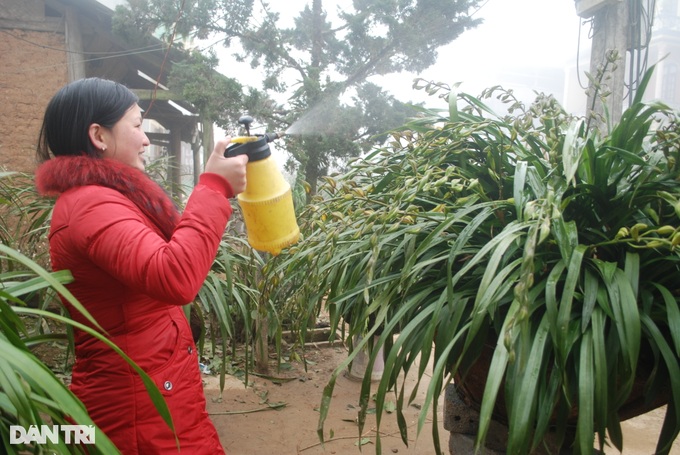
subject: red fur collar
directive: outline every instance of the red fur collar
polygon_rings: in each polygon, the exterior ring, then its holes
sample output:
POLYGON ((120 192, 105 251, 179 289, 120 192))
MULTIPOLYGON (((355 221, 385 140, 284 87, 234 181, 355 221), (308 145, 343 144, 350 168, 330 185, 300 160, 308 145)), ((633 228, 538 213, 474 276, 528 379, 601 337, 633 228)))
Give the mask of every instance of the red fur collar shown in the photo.
POLYGON ((92 158, 85 156, 63 156, 51 159, 43 163, 36 171, 36 186, 39 193, 45 196, 55 197, 71 188, 88 185, 97 185, 107 187, 118 191, 130 200, 150 219, 156 224, 168 241, 179 219, 179 214, 173 202, 160 186, 140 170, 114 160, 92 158))

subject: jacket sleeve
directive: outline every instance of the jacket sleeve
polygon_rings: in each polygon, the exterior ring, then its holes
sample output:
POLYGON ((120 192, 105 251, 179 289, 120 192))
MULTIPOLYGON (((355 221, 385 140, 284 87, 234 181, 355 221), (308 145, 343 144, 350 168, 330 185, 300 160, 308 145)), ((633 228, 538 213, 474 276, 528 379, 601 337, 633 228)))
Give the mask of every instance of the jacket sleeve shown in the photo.
POLYGON ((187 203, 184 211, 170 241, 166 241, 148 222, 143 215, 131 201, 116 191, 100 187, 90 187, 90 194, 83 194, 74 205, 69 224, 74 244, 96 265, 128 287, 152 297, 173 304, 182 305, 194 300, 212 265, 225 228, 232 211, 228 198, 234 195, 226 179, 214 174, 202 174, 187 203))

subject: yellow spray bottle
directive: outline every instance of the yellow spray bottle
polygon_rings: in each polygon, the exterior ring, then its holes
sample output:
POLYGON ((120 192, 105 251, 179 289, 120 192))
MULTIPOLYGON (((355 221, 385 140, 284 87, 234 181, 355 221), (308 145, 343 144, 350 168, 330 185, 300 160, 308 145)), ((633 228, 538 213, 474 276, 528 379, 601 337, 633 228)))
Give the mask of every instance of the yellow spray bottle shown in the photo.
POLYGON ((225 152, 225 156, 247 155, 249 160, 246 169, 247 182, 245 191, 239 194, 237 198, 243 214, 249 244, 255 249, 277 255, 285 248, 297 242, 300 234, 295 215, 290 185, 286 182, 272 157, 269 142, 283 136, 278 133, 266 133, 262 135, 250 135, 249 127, 253 119, 249 116, 243 116, 239 120, 246 128, 247 136, 234 137, 225 152))

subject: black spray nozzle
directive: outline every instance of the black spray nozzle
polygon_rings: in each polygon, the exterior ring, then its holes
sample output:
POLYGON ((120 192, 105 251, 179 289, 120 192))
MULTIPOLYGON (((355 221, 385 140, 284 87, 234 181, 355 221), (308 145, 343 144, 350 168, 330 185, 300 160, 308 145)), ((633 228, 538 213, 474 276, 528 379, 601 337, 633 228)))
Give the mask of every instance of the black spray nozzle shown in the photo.
POLYGON ((282 132, 275 132, 273 133, 265 133, 264 136, 267 142, 271 142, 281 138, 286 134, 282 132))

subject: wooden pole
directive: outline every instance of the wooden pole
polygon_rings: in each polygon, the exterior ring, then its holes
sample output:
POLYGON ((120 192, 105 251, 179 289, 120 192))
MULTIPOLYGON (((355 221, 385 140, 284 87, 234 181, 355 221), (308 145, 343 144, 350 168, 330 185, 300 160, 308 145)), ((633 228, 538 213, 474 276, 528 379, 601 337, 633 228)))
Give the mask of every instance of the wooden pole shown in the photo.
POLYGON ((78 18, 78 13, 73 7, 67 7, 65 13, 65 34, 66 46, 68 50, 67 55, 69 81, 75 81, 86 77, 85 58, 84 59, 83 44, 81 30, 78 18))
POLYGON ((172 125, 170 128, 170 158, 168 161, 168 175, 172 190, 172 195, 176 197, 181 193, 181 175, 182 155, 180 127, 179 125, 172 125))

